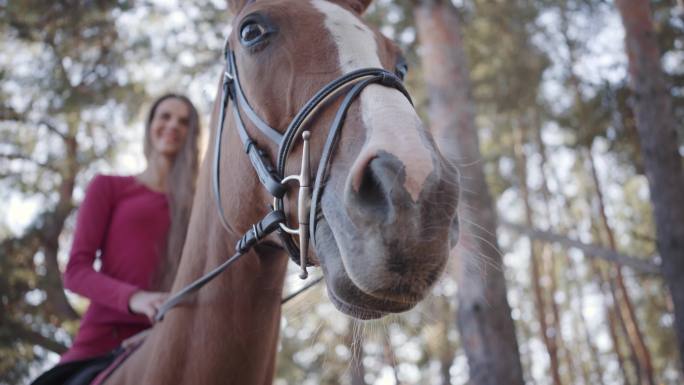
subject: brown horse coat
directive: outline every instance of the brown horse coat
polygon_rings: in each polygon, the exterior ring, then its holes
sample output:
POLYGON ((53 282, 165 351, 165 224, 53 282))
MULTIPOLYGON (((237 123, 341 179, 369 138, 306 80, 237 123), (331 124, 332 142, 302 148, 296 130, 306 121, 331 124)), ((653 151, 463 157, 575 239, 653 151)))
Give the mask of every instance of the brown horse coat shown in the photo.
MULTIPOLYGON (((360 318, 375 318, 391 312, 407 311, 426 295, 445 266, 449 244, 449 226, 454 219, 457 190, 454 170, 447 165, 410 103, 395 89, 370 84, 348 111, 321 201, 322 214, 316 236, 315 254, 322 267, 330 299, 341 312, 360 318)), ((232 267, 197 293, 190 301, 170 311, 163 321, 155 326, 144 345, 105 383, 110 384, 271 384, 274 376, 283 282, 288 258, 274 237, 258 245, 232 267)), ((236 0, 230 3, 234 17, 230 45, 235 51, 240 79, 250 104, 269 125, 283 130, 301 107, 320 87, 342 74, 365 66, 392 69, 401 56, 394 44, 364 23, 360 17, 370 0, 263 0, 247 2, 236 0), (256 45, 245 43, 257 31, 265 35, 256 45)), ((211 195, 211 156, 202 165, 187 241, 173 289, 174 293, 230 257, 237 238, 264 215, 271 198, 259 183, 237 135, 232 118, 226 120, 221 163, 222 202, 233 232, 227 232, 221 225, 211 195)), ((333 100, 315 115, 311 128, 312 164, 317 164, 325 136, 340 100, 333 100)), ((250 134, 275 158, 277 148, 249 126, 250 134)), ((287 163, 293 173, 298 173, 298 144, 287 163)), ((219 107, 216 101, 211 126, 215 127, 219 107)), ((288 206, 290 218, 296 218, 296 207, 288 206)), ((287 202, 297 201, 291 193, 287 202)))

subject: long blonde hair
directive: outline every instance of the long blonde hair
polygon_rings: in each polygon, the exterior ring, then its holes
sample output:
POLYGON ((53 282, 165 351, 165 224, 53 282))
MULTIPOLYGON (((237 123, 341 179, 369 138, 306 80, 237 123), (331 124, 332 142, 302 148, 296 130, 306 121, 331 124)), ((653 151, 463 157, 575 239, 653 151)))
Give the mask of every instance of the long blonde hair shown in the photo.
POLYGON ((199 114, 190 100, 182 95, 169 93, 158 98, 152 105, 147 118, 145 128, 144 151, 146 158, 150 159, 152 149, 151 142, 151 125, 158 106, 164 101, 171 98, 180 100, 186 104, 190 112, 187 136, 182 148, 176 155, 167 180, 167 196, 169 204, 170 218, 170 227, 167 237, 164 255, 160 260, 156 275, 153 279, 153 287, 160 290, 168 290, 173 282, 179 263, 186 237, 195 190, 199 165, 199 140, 200 128, 199 114))

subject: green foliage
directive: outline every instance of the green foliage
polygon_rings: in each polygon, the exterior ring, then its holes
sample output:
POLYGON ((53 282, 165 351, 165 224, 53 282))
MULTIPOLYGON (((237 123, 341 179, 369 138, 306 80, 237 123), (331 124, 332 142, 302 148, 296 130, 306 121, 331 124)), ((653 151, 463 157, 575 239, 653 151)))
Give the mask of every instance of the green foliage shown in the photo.
MULTIPOLYGON (((128 127, 151 96, 168 91, 190 92, 201 112, 209 110, 222 65, 220 56, 230 19, 223 1, 201 0, 175 3, 118 1, 0 1, 0 184, 0 200, 31 201, 37 209, 28 224, 0 209, 0 319, 0 383, 19 383, 54 351, 65 349, 78 323, 72 309, 58 306, 60 289, 52 279, 60 274, 53 259, 63 263, 73 222, 71 217, 85 184, 94 173, 116 169, 116 158, 136 136, 128 127)), ((487 181, 505 219, 519 222, 523 216, 514 149, 516 132, 526 131, 523 142, 534 220, 539 227, 559 226, 568 233, 600 244, 602 236, 596 224, 595 190, 582 152, 592 148, 601 163, 599 173, 606 195, 609 217, 619 240, 618 250, 648 257, 654 253, 654 228, 642 170, 623 57, 619 46, 605 53, 597 41, 616 15, 610 4, 600 0, 539 0, 534 2, 470 0, 459 3, 487 181), (611 59, 605 67, 596 57, 611 59)), ((413 312, 381 322, 362 324, 366 379, 377 380, 391 370, 405 383, 434 383, 445 373, 465 383, 467 371, 453 317, 456 308, 453 273, 448 273, 433 297, 413 312)), ((344 383, 348 378, 351 323, 334 312, 320 292, 285 309, 276 383, 344 383)), ((609 341, 604 306, 610 302, 586 256, 554 246, 546 265, 545 280, 555 277, 557 287, 543 286, 560 309, 562 325, 580 322, 580 312, 590 313, 591 338, 609 341), (586 304, 577 298, 577 289, 584 294, 586 304)), ((527 379, 543 385, 549 377, 531 293, 526 240, 504 232, 509 292, 527 379)), ((670 328, 671 313, 662 280, 628 273, 627 280, 660 383, 677 383, 674 339, 670 328)), ((367 19, 403 46, 410 66, 408 84, 420 115, 426 117, 427 95, 422 83, 418 41, 413 23, 413 2, 381 0, 371 6, 367 19)), ((678 122, 684 121, 683 25, 672 1, 653 0, 656 28, 678 122)), ((578 369, 606 368, 603 379, 622 379, 611 343, 599 345, 599 362, 593 362, 581 331, 563 331, 564 357, 574 359, 578 369)), ((563 380, 570 384, 570 375, 581 376, 566 366, 563 380)), ((680 125, 680 141, 684 136, 684 126, 680 125)))
MULTIPOLYGON (((14 226, 12 232, 6 230, 0 245, 0 282, 3 310, 0 314, 0 382, 16 383, 27 374, 28 370, 46 358, 48 351, 62 351, 69 341, 64 328, 73 331, 72 321, 76 315, 65 300, 59 280, 57 248, 66 220, 74 208, 73 196, 84 180, 89 179, 98 163, 112 159, 126 122, 137 112, 143 95, 136 85, 127 80, 124 59, 126 44, 119 39, 116 21, 118 15, 131 9, 131 3, 112 1, 81 2, 77 1, 49 2, 32 1, 2 3, 0 10, 0 24, 3 38, 0 42, 3 52, 14 52, 0 60, 2 87, 0 91, 0 135, 3 139, 0 149, 1 199, 33 199, 40 207, 38 214, 27 228, 16 229, 20 217, 4 218, 3 227, 14 226)), ((25 216, 25 212, 14 212, 14 216, 25 216)))

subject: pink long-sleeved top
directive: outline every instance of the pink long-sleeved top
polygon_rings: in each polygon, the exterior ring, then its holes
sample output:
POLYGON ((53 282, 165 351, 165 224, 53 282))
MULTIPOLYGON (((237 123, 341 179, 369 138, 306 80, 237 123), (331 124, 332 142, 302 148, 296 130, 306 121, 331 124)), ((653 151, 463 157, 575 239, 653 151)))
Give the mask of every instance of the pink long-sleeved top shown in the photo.
POLYGON ((149 189, 132 176, 112 176, 98 175, 91 181, 79 211, 70 257, 64 276, 64 287, 89 299, 90 304, 81 322, 79 330, 72 346, 61 358, 61 362, 83 359, 106 353, 117 347, 125 339, 151 326, 146 317, 130 313, 128 306, 129 299, 138 290, 149 290, 166 242, 170 221, 168 202, 165 194, 149 189), (94 263, 99 254, 101 265, 99 270, 94 269, 94 263))

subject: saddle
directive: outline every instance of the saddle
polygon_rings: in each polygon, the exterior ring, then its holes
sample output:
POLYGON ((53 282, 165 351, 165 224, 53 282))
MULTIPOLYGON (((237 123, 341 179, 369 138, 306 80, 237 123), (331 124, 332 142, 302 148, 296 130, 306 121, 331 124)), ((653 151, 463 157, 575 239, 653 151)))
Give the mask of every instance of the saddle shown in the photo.
POLYGON ((126 347, 120 347, 106 354, 92 358, 68 362, 57 365, 34 380, 30 385, 99 385, 135 351, 145 340, 141 340, 126 347))

